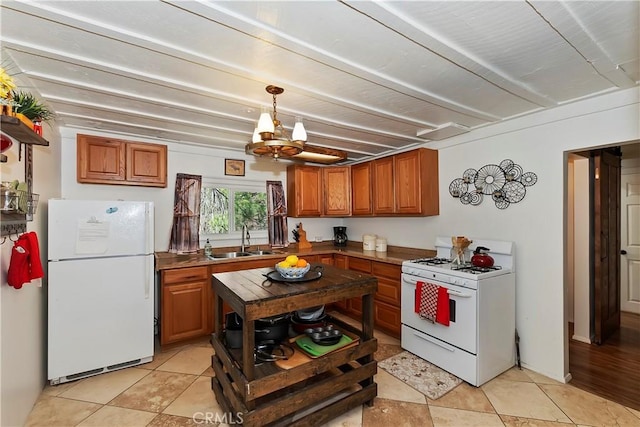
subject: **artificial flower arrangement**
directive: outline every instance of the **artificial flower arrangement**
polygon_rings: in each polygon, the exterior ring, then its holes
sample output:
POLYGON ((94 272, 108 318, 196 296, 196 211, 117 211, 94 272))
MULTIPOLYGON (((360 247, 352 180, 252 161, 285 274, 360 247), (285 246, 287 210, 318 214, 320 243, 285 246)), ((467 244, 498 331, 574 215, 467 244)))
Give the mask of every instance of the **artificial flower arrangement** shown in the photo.
POLYGON ((16 86, 11 76, 2 68, 0 68, 0 103, 2 106, 2 114, 12 115, 17 117, 37 133, 42 136, 42 131, 41 122, 50 120, 54 118, 54 112, 30 93, 25 91, 16 91, 16 86))

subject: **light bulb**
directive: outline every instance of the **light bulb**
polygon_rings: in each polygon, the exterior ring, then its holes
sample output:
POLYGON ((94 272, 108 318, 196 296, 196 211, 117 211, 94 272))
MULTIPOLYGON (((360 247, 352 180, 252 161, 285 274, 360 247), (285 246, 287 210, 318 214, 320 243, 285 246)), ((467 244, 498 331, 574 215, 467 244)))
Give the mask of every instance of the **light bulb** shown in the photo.
POLYGON ((261 109, 261 114, 259 119, 257 128, 259 133, 263 133, 267 132, 269 133, 273 133, 275 129, 274 125, 273 120, 266 107, 262 106, 261 109))
POLYGON ((254 143, 261 142, 261 137, 259 132, 257 126, 254 130, 252 138, 252 142, 254 143))
POLYGON ((292 140, 295 141, 301 141, 306 142, 307 138, 307 134, 303 124, 302 122, 302 118, 298 116, 296 116, 295 120, 295 124, 292 133, 292 140))

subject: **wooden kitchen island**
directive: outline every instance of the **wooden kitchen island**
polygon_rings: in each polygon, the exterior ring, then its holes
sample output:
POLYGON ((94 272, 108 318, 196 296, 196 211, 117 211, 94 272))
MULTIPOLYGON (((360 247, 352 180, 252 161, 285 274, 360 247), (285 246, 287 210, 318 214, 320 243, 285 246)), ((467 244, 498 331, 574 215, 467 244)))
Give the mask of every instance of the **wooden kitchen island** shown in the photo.
POLYGON ((265 268, 212 274, 212 287, 215 294, 215 331, 211 340, 215 353, 212 357, 212 365, 215 375, 210 382, 218 402, 227 413, 237 414, 236 422, 243 422, 245 426, 286 425, 319 425, 363 403, 372 404, 378 390, 373 378, 378 367, 373 355, 377 348, 377 341, 373 336, 373 302, 378 280, 373 276, 325 265, 321 278, 312 281, 293 283, 282 283, 268 280, 265 276, 273 268, 265 268), (355 297, 361 298, 363 310, 361 328, 355 328, 335 318, 329 320, 346 332, 360 337, 357 345, 339 349, 289 369, 280 369, 272 362, 254 365, 255 320, 355 297), (230 350, 224 345, 223 322, 223 301, 243 318, 242 350, 230 350))

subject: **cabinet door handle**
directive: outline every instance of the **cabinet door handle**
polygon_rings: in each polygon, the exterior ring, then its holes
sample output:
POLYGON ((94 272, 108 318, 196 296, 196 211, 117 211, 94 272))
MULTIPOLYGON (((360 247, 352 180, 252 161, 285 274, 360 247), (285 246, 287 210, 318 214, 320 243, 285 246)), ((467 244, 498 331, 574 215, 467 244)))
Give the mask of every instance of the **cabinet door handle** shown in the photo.
POLYGON ((472 295, 468 294, 455 290, 451 289, 447 289, 447 293, 451 295, 463 298, 470 298, 471 296, 472 295))

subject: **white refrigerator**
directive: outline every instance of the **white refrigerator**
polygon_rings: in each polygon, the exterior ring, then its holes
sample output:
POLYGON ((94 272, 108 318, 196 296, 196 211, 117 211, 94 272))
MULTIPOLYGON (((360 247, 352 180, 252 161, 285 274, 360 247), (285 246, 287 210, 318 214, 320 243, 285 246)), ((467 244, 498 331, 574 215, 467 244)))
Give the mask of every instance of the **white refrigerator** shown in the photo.
POLYGON ((53 385, 152 361, 154 350, 154 207, 152 202, 114 201, 96 201, 53 199, 48 202, 48 378, 53 385))

